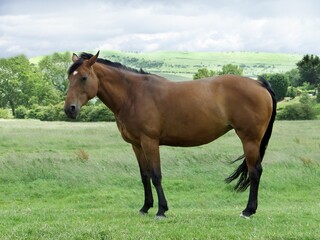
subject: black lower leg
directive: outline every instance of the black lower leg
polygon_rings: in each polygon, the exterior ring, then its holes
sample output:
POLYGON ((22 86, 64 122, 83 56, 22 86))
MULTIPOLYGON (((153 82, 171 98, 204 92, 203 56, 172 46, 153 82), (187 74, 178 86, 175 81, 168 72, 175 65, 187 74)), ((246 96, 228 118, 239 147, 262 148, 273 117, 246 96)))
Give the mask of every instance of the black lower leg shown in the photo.
POLYGON ((145 198, 143 207, 140 210, 141 213, 144 214, 148 213, 148 210, 153 207, 153 202, 154 202, 152 193, 150 180, 150 176, 142 174, 141 175, 142 181, 144 188, 144 196, 145 198))
POLYGON ((250 190, 249 197, 248 201, 247 206, 243 212, 241 213, 245 216, 248 217, 255 213, 258 205, 258 192, 261 174, 262 174, 262 168, 260 163, 249 173, 250 185, 250 190))
POLYGON ((159 174, 153 174, 152 176, 152 180, 153 184, 155 187, 157 192, 158 198, 158 211, 156 215, 157 216, 165 216, 165 214, 164 214, 168 209, 168 207, 166 199, 162 188, 161 179, 161 175, 159 174))

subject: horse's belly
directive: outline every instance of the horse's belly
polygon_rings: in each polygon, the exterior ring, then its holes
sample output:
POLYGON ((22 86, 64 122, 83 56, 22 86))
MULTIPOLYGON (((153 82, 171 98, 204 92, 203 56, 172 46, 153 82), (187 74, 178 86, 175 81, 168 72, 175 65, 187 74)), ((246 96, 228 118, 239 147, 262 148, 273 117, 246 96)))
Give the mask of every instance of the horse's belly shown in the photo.
POLYGON ((186 147, 193 146, 197 146, 201 145, 206 144, 213 141, 223 135, 227 132, 233 128, 230 126, 226 126, 216 129, 210 128, 198 130, 199 129, 185 129, 181 131, 181 129, 175 129, 177 130, 171 132, 164 135, 160 138, 160 145, 177 146, 186 147), (199 131, 194 131, 197 130, 199 131))

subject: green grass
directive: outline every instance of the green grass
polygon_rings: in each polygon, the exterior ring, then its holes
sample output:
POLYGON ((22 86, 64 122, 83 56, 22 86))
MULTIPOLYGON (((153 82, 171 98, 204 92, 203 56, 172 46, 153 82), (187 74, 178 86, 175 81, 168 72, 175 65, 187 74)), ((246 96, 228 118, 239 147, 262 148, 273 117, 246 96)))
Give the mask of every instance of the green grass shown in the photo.
POLYGON ((181 148, 161 147, 163 178, 163 185, 169 205, 168 218, 160 221, 154 219, 156 208, 151 209, 147 217, 137 214, 143 202, 143 189, 140 179, 138 166, 130 146, 122 140, 114 123, 84 123, 44 122, 28 120, 0 120, 0 239, 319 239, 320 199, 319 183, 320 169, 319 153, 320 149, 320 121, 277 121, 263 164, 264 170, 261 181, 259 207, 256 215, 249 220, 240 219, 239 214, 246 204, 248 193, 235 193, 232 189, 232 185, 226 185, 223 181, 237 166, 226 163, 242 154, 242 148, 239 140, 232 131, 210 144, 194 148, 181 148))

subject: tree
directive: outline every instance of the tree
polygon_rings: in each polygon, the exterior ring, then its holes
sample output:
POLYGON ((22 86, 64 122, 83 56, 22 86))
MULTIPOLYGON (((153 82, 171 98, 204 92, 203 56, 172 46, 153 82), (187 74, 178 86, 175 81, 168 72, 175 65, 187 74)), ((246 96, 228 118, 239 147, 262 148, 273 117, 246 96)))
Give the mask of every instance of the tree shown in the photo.
POLYGON ((320 83, 320 61, 319 57, 311 54, 312 55, 305 55, 302 59, 302 60, 297 63, 298 69, 301 77, 301 81, 300 84, 301 86, 304 82, 308 82, 311 85, 319 85, 320 83))
POLYGON ((197 74, 196 72, 193 76, 194 81, 196 79, 198 79, 210 77, 217 75, 221 75, 228 74, 238 75, 242 76, 243 74, 243 69, 236 65, 230 64, 225 64, 227 65, 223 65, 222 70, 217 73, 216 72, 212 70, 207 70, 209 69, 205 68, 198 69, 197 74))
POLYGON ((65 52, 67 53, 53 53, 55 54, 49 56, 45 56, 39 63, 38 65, 41 71, 44 75, 44 79, 49 82, 59 91, 61 96, 61 100, 65 95, 67 91, 68 85, 67 74, 67 70, 69 67, 71 63, 71 56, 70 52, 65 52))
POLYGON ((228 65, 223 65, 222 70, 220 73, 219 71, 219 75, 228 74, 240 75, 241 77, 243 74, 243 69, 236 65, 230 64, 226 64, 228 65))
POLYGON ((204 78, 211 77, 217 74, 212 70, 208 70, 207 68, 200 68, 202 69, 198 69, 198 70, 193 76, 193 78, 194 80, 204 78))
POLYGON ((296 68, 294 69, 293 69, 285 73, 285 74, 287 77, 291 86, 293 87, 297 87, 297 86, 301 85, 301 79, 299 70, 296 68))
POLYGON ((6 59, 0 59, 0 107, 6 108, 10 107, 14 116, 15 116, 15 111, 18 106, 22 106, 29 107, 34 104, 46 104, 51 103, 57 101, 57 95, 54 91, 53 87, 49 84, 44 81, 43 80, 41 72, 39 72, 38 68, 30 64, 28 59, 23 55, 15 57, 6 59))
POLYGON ((26 71, 29 71, 28 67, 29 63, 27 58, 23 55, 21 55, 16 57, 7 59, 0 59, 0 88, 1 98, 0 102, 1 106, 5 108, 8 106, 11 108, 13 116, 15 114, 15 110, 18 105, 22 103, 26 100, 22 94, 23 82, 19 80, 24 74, 25 76, 26 71))
POLYGON ((289 83, 287 76, 284 74, 277 73, 275 74, 266 74, 259 76, 258 77, 259 80, 264 79, 268 80, 270 82, 271 86, 275 93, 276 99, 278 101, 283 100, 286 95, 288 89, 289 83))

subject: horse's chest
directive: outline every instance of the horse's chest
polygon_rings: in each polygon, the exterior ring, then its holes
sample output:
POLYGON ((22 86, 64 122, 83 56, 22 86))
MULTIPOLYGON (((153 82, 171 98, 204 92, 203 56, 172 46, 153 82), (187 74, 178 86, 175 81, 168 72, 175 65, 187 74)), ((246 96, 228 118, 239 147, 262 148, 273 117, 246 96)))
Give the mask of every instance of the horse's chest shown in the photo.
POLYGON ((130 131, 124 123, 118 119, 116 119, 116 122, 119 130, 121 134, 123 139, 127 142, 133 144, 139 144, 139 141, 137 135, 136 137, 132 130, 130 131))

